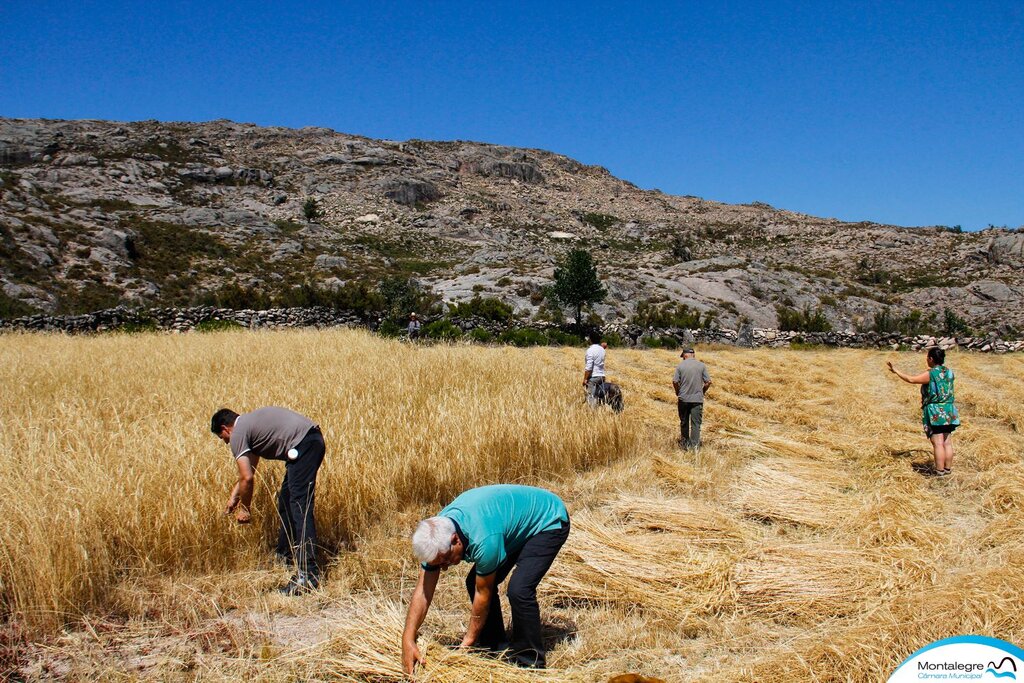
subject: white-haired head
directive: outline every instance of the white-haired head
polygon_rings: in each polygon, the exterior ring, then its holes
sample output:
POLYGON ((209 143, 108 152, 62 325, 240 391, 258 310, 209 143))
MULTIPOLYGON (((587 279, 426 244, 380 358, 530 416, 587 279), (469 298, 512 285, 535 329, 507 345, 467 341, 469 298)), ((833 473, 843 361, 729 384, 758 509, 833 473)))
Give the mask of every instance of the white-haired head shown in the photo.
POLYGON ((420 561, 428 564, 434 561, 439 555, 449 552, 452 547, 452 538, 456 532, 454 522, 448 517, 436 516, 421 521, 412 535, 413 552, 420 561))

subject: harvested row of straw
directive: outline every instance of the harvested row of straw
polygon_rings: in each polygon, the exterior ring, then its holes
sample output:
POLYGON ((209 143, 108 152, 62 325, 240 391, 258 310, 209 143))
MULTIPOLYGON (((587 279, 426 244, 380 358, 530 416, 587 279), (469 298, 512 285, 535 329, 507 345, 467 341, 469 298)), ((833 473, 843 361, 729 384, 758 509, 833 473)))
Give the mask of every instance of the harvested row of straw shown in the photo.
POLYGON ((669 534, 645 534, 627 529, 610 527, 583 515, 576 515, 572 536, 545 580, 548 590, 553 591, 566 603, 589 602, 619 605, 672 615, 679 619, 712 612, 731 602, 728 580, 730 562, 727 557, 696 552, 686 537, 669 534))
POLYGON ((902 481, 890 483, 887 489, 873 492, 855 513, 843 520, 842 527, 852 539, 857 546, 882 548, 901 547, 914 547, 917 551, 934 556, 948 539, 948 532, 931 519, 937 514, 938 502, 920 495, 919 482, 902 481))
POLYGON ((987 495, 985 499, 985 508, 995 514, 1020 516, 1024 514, 1024 477, 1019 466, 1014 467, 1003 465, 992 470, 986 478, 989 485, 987 495))
POLYGON ((819 461, 835 453, 831 448, 815 439, 810 435, 806 436, 804 442, 782 436, 763 429, 729 429, 721 431, 721 435, 725 445, 729 447, 743 450, 759 455, 770 456, 787 455, 819 461))
POLYGON ((710 546, 735 546, 744 543, 744 530, 730 517, 711 506, 694 499, 678 498, 666 498, 658 499, 621 497, 608 504, 606 508, 610 513, 633 526, 652 531, 671 532, 673 543, 680 539, 692 544, 710 546))
POLYGON ((706 473, 698 471, 696 467, 690 464, 668 459, 660 456, 653 456, 652 461, 652 470, 661 478, 675 484, 683 485, 687 488, 698 486, 706 480, 706 473))
MULTIPOLYGON (((386 604, 378 603, 337 624, 337 631, 318 658, 320 668, 331 677, 352 680, 392 681, 407 680, 401 669, 401 635, 404 625, 404 606, 394 602, 386 604)), ((418 668, 413 680, 425 683, 476 683, 483 681, 498 683, 525 681, 582 681, 582 677, 562 671, 527 671, 503 662, 464 651, 445 647, 427 638, 421 638, 419 646, 427 664, 418 668)))
POLYGON ((885 570, 871 554, 861 551, 835 548, 832 544, 814 543, 767 548, 735 565, 731 577, 741 606, 784 623, 805 624, 817 623, 824 617, 836 617, 862 610, 871 597, 877 596, 887 578, 885 570))
POLYGON ((733 498, 745 515, 752 518, 793 523, 815 528, 836 527, 852 506, 851 501, 829 482, 837 482, 837 477, 829 468, 811 463, 790 460, 776 461, 769 462, 755 462, 744 468, 731 490, 733 498))
POLYGON ((1019 601, 1008 598, 1024 589, 1024 548, 1019 548, 998 564, 960 575, 945 575, 939 585, 923 585, 917 590, 899 594, 879 604, 860 618, 830 622, 808 630, 781 648, 766 648, 763 654, 741 670, 724 672, 722 679, 763 683, 787 683, 794 680, 839 680, 868 683, 883 679, 914 651, 937 639, 969 633, 994 636, 1017 643, 1024 637, 1024 627, 1019 620, 1019 601))

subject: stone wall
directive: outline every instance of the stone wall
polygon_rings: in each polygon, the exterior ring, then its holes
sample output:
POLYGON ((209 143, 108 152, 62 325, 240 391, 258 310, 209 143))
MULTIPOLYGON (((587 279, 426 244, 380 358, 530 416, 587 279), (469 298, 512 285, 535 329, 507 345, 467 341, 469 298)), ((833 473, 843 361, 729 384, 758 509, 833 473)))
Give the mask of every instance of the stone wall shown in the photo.
MULTIPOLYGON (((82 315, 66 316, 35 315, 9 320, 0 320, 0 331, 44 331, 76 334, 120 330, 141 330, 150 329, 183 332, 219 322, 232 323, 247 329, 356 326, 375 329, 380 320, 375 317, 368 318, 353 311, 344 311, 327 308, 298 308, 259 310, 241 310, 206 307, 139 309, 115 308, 82 315)), ((1003 353, 1024 351, 1024 340, 1004 340, 991 337, 952 337, 908 336, 892 333, 795 332, 745 327, 738 330, 719 328, 688 330, 676 328, 654 329, 625 324, 608 324, 603 329, 604 334, 615 334, 626 346, 655 346, 717 343, 747 347, 788 347, 795 343, 830 347, 859 348, 923 349, 934 345, 945 349, 960 348, 982 352, 1003 353)), ((496 335, 508 329, 524 326, 473 318, 454 318, 453 323, 465 333, 480 327, 496 335)), ((532 323, 525 326, 539 330, 560 329, 551 323, 532 323)), ((424 327, 431 321, 423 318, 424 327)))
POLYGON ((363 320, 354 312, 323 308, 298 308, 259 310, 241 310, 206 307, 170 308, 138 309, 115 308, 82 315, 64 316, 34 315, 0 322, 0 332, 12 330, 66 332, 71 334, 120 330, 155 329, 181 332, 193 330, 205 323, 222 322, 234 323, 244 328, 330 327, 363 324, 363 320))

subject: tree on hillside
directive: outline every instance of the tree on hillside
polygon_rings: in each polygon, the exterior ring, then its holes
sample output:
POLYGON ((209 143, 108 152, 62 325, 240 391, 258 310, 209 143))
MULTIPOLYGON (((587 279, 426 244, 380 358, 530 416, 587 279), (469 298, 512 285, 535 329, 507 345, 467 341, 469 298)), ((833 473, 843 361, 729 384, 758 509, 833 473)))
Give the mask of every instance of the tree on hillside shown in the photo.
POLYGON ((384 278, 377 286, 377 292, 384 301, 384 315, 396 323, 404 322, 413 311, 421 314, 433 312, 438 305, 438 296, 431 290, 420 285, 415 279, 396 276, 384 278))
POLYGON ((303 204, 303 215, 307 221, 314 221, 322 216, 322 212, 316 199, 312 197, 308 197, 303 204))
POLYGON ((574 309, 576 326, 580 326, 583 306, 603 302, 608 292, 601 283, 591 256, 589 252, 578 248, 570 251, 554 272, 554 284, 550 291, 558 303, 574 309))

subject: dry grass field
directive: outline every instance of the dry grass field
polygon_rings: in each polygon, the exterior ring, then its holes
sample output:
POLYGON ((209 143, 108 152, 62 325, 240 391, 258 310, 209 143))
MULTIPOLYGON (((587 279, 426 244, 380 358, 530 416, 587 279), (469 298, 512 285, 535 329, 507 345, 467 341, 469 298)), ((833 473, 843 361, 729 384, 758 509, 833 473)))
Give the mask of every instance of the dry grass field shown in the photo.
POLYGON ((920 430, 917 390, 884 370, 888 358, 906 370, 923 368, 923 355, 872 352, 697 349, 715 379, 705 412, 706 446, 697 454, 680 452, 670 377, 677 355, 667 351, 609 351, 609 376, 625 388, 626 413, 587 410, 579 386, 583 349, 414 346, 350 330, 88 337, 10 335, 0 336, 0 600, 5 617, 0 646, 0 673, 29 680, 398 680, 401 623, 417 570, 406 539, 415 523, 470 486, 501 482, 539 483, 563 496, 573 517, 573 533, 541 588, 542 613, 552 645, 548 673, 532 674, 454 650, 468 613, 460 569, 446 572, 423 631, 428 665, 416 678, 423 681, 600 681, 632 671, 672 681, 879 681, 914 650, 940 637, 973 632, 1024 642, 1020 597, 1024 584, 1024 357, 950 354, 964 426, 956 434, 954 476, 937 480, 917 472, 931 452, 920 430), (209 433, 208 416, 222 405, 242 411, 269 404, 288 406, 321 422, 329 449, 318 487, 318 527, 331 561, 322 591, 297 599, 272 593, 289 572, 271 560, 281 463, 261 463, 252 526, 239 527, 221 513, 235 474, 227 448, 209 433))

